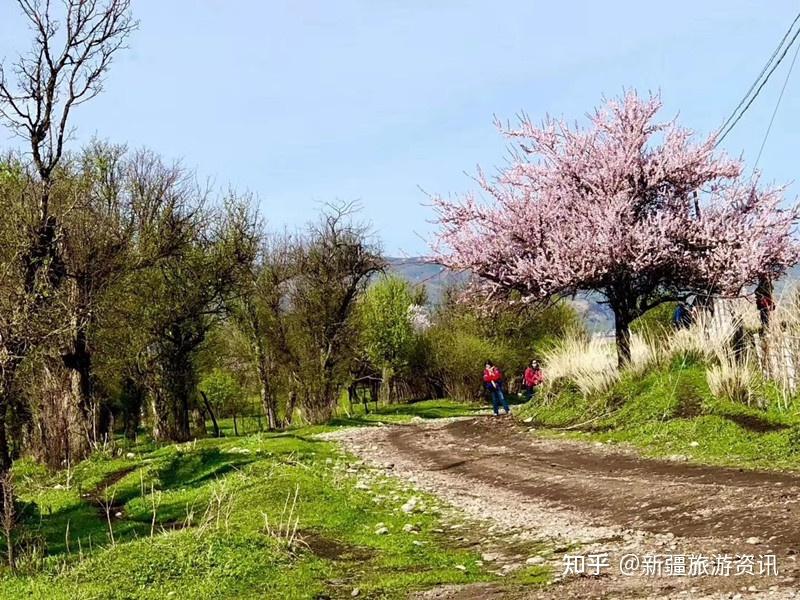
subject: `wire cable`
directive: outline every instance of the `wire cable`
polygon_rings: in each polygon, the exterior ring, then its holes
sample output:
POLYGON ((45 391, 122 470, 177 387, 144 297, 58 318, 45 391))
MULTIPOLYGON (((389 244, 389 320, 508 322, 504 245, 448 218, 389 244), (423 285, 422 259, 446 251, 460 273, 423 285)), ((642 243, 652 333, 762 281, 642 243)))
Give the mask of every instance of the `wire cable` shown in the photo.
POLYGON ((755 172, 763 152, 766 143, 771 130, 777 113, 789 80, 800 50, 800 44, 798 44, 788 71, 774 109, 767 129, 753 167, 753 172, 755 172))
POLYGON ((756 87, 758 83, 764 75, 785 43, 794 27, 800 19, 800 13, 798 13, 767 62, 762 69, 758 76, 734 110, 719 129, 720 131, 724 130, 739 110, 756 87))
POLYGON ((752 96, 744 106, 732 122, 728 119, 730 123, 718 137, 714 147, 717 147, 736 125, 753 103, 768 81, 771 76, 781 63, 800 35, 800 27, 792 37, 789 43, 785 48, 783 52, 769 70, 752 96))

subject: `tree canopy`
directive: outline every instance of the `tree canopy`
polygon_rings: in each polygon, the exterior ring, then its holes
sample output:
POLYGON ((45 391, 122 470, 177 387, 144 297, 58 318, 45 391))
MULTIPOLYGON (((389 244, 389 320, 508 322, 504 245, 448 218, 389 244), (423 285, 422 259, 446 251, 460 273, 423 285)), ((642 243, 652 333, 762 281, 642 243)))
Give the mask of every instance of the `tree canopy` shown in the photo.
POLYGON ((436 255, 445 266, 477 274, 481 292, 489 299, 506 299, 514 293, 524 302, 536 302, 581 291, 600 291, 614 312, 620 362, 629 359, 629 326, 632 320, 661 303, 693 293, 735 295, 761 277, 775 278, 798 259, 798 245, 794 235, 799 213, 796 205, 784 209, 782 188, 760 186, 757 177, 743 177, 744 164, 715 151, 715 136, 697 142, 693 133, 672 121, 662 122, 655 120, 662 103, 656 95, 643 98, 631 91, 618 100, 610 101, 590 115, 588 128, 549 118, 538 126, 523 114, 516 128, 497 123, 502 134, 513 143, 509 163, 490 179, 480 170, 476 179, 488 202, 470 194, 457 199, 435 198, 440 227, 436 255))

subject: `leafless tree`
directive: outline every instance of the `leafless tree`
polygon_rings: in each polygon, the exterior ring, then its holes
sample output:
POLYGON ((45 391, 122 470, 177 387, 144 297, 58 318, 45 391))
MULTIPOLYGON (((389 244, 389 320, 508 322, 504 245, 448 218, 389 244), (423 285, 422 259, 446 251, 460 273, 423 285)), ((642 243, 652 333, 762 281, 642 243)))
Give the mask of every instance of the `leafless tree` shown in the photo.
POLYGON ((49 207, 54 171, 64 155, 64 144, 70 133, 69 116, 75 107, 92 99, 102 91, 105 76, 117 51, 123 48, 130 34, 137 26, 130 13, 130 0, 63 0, 63 22, 55 18, 52 0, 16 0, 35 38, 30 52, 21 55, 11 64, 0 64, 0 117, 6 126, 25 140, 29 147, 41 188, 38 200, 38 222, 33 232, 31 247, 26 258, 26 286, 29 293, 34 292, 41 280, 55 286, 63 275, 60 268, 57 248, 58 224, 49 207), (43 268, 47 277, 41 278, 43 268))
MULTIPOLYGON (((9 126, 29 142, 34 164, 43 183, 50 182, 55 168, 63 156, 65 139, 69 136, 69 115, 73 108, 95 97, 102 91, 104 78, 116 52, 123 48, 130 34, 137 26, 130 13, 130 0, 109 0, 104 3, 94 0, 63 0, 65 12, 63 23, 55 19, 50 0, 16 0, 34 35, 33 48, 10 66, 0 64, 0 114, 9 126)), ((48 198, 45 189, 40 210, 46 215, 48 198)))

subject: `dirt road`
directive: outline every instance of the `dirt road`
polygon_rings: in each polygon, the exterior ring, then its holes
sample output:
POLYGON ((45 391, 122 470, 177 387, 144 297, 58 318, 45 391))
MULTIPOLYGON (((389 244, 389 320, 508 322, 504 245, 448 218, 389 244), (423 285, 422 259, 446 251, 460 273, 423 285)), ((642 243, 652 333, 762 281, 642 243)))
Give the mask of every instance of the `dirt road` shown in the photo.
POLYGON ((618 448, 541 437, 509 419, 486 417, 350 430, 339 437, 348 449, 370 463, 435 494, 476 519, 487 520, 498 528, 488 541, 495 544, 514 539, 544 539, 553 551, 547 557, 557 574, 564 571, 564 555, 585 555, 608 552, 610 566, 599 577, 569 574, 543 591, 495 585, 435 590, 423 596, 436 598, 799 598, 800 567, 795 557, 800 547, 800 475, 693 466, 683 462, 646 460, 618 448), (685 556, 689 572, 689 555, 710 557, 709 575, 690 576, 650 576, 644 564, 646 555, 685 556), (759 574, 760 566, 750 575, 741 556, 776 556, 777 573, 759 574), (636 554, 643 562, 632 577, 619 573, 619 561, 625 554, 636 554), (717 555, 730 556, 730 575, 724 575, 726 559, 716 560, 717 555))

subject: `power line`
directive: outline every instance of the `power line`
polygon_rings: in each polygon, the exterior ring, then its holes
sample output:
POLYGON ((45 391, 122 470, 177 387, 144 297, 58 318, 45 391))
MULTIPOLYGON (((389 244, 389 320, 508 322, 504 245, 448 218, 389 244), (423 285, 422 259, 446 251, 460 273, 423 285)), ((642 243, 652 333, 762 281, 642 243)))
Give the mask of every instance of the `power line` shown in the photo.
MULTIPOLYGON (((725 125, 719 130, 722 131, 715 144, 715 147, 719 145, 735 126, 753 103, 772 75, 786 56, 789 50, 800 35, 800 27, 794 34, 783 52, 770 68, 773 58, 770 59, 762 73, 768 68, 770 69, 763 78, 755 91, 741 110, 736 115, 737 108, 731 116, 726 121, 727 126, 725 125)), ((739 104, 739 108, 747 99, 747 94, 739 104)), ((800 17, 799 13, 792 24, 792 28, 800 17)), ((751 86, 751 90, 758 84, 759 79, 751 86)))
POLYGON ((784 82, 773 112, 767 129, 754 164, 753 171, 755 172, 763 151, 772 127, 779 107, 786 88, 799 53, 800 53, 800 44, 798 44, 784 82))
POLYGON ((789 35, 800 18, 800 13, 798 13, 767 62, 764 66, 756 79, 731 114, 722 125, 719 129, 720 131, 724 130, 753 91, 754 89, 776 57, 786 41, 789 35))

